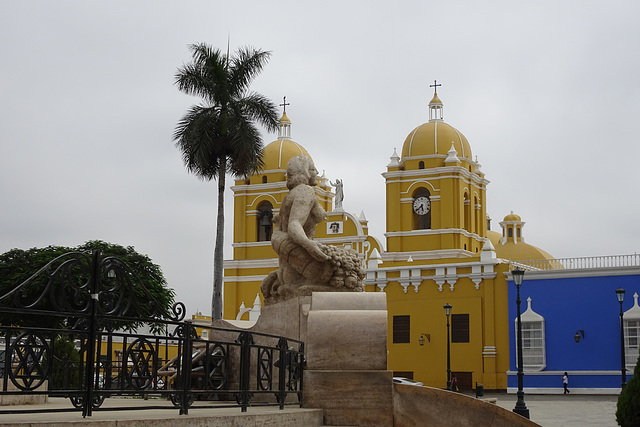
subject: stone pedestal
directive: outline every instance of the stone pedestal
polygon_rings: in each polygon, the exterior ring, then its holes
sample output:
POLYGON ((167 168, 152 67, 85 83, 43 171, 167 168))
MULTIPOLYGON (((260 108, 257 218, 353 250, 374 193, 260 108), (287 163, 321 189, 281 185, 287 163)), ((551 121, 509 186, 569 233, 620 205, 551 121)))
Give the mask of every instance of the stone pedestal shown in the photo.
POLYGON ((306 344, 307 366, 304 372, 303 407, 324 409, 324 425, 393 426, 393 391, 392 372, 387 370, 387 324, 386 295, 382 293, 336 293, 325 292, 312 294, 306 325, 306 344))

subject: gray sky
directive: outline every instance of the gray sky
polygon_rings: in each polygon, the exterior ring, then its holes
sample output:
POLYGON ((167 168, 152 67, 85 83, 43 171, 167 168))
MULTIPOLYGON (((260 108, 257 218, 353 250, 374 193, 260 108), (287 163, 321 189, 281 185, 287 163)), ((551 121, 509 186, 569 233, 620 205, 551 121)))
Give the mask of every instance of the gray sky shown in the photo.
MULTIPOLYGON (((75 246, 93 238, 136 248, 162 267, 168 281, 191 312, 210 313, 216 204, 216 182, 202 182, 187 173, 172 140, 173 129, 187 108, 200 100, 180 93, 173 84, 176 69, 191 58, 187 45, 201 41, 225 49, 229 34, 232 51, 246 44, 272 51, 272 60, 251 87, 279 103, 286 95, 293 139, 303 145, 330 179, 341 178, 345 184, 344 208, 357 215, 363 210, 370 222, 370 233, 384 241, 385 223, 384 172, 395 147, 399 151, 410 130, 428 120, 427 105, 434 92, 428 86, 437 78, 446 121, 465 134, 488 179, 488 211, 498 232, 500 220, 513 209, 525 222, 524 239, 558 257, 631 254, 640 248, 638 177, 635 160, 640 156, 640 84, 639 31, 640 1, 438 1, 328 1, 320 2, 210 1, 3 1, 0 16, 0 142, 0 250, 57 245, 75 246)), ((231 256, 232 198, 227 196, 226 258, 231 256)), ((265 144, 275 139, 275 134, 264 133, 265 144)))

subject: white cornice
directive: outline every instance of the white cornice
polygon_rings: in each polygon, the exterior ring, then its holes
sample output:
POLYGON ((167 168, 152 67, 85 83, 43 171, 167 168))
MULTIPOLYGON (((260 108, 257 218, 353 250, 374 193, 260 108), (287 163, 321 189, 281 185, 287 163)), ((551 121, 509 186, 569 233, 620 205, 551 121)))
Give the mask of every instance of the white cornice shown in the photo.
POLYGON ((479 242, 485 243, 485 239, 474 233, 471 233, 466 230, 457 228, 447 228, 445 229, 426 229, 416 230, 402 231, 388 232, 383 235, 387 238, 392 237, 426 236, 432 235, 453 234, 461 234, 466 237, 473 238, 479 242))
MULTIPOLYGON (((410 255, 413 261, 445 259, 470 258, 477 254, 465 250, 451 249, 449 250, 421 251, 393 252, 385 252, 381 254, 381 259, 385 262, 393 262, 406 261, 410 255)), ((468 267, 474 265, 490 265, 500 264, 499 260, 494 259, 489 261, 461 261, 458 263, 448 263, 423 265, 407 266, 407 268, 434 268, 440 266, 461 266, 468 267)), ((401 267, 388 267, 392 269, 397 269, 401 267)))
MULTIPOLYGON (((247 210, 245 214, 248 216, 253 216, 257 215, 259 211, 257 210, 247 210)), ((280 208, 275 208, 271 211, 274 215, 278 213, 279 213, 280 208)))
POLYGON ((453 174, 457 174, 461 175, 465 178, 481 183, 490 183, 487 179, 469 171, 464 166, 443 166, 445 167, 440 167, 412 170, 408 170, 388 171, 381 174, 385 179, 394 178, 399 178, 400 181, 413 180, 417 177, 430 177, 431 179, 448 178, 452 177, 459 178, 459 175, 450 175, 453 174))
MULTIPOLYGON (((234 197, 252 195, 269 195, 285 193, 289 191, 286 187, 279 186, 275 187, 262 187, 258 188, 258 184, 250 188, 247 187, 238 189, 238 187, 234 186, 230 188, 234 191, 234 197)), ((271 184, 259 184, 261 186, 267 186, 271 184)))
MULTIPOLYGON (((600 277, 613 276, 623 276, 640 275, 640 266, 631 266, 627 267, 612 267, 592 268, 570 269, 546 270, 526 270, 526 274, 525 281, 536 280, 544 280, 562 278, 600 277)), ((505 272, 504 275, 511 279, 511 272, 505 272)), ((503 262, 508 261, 502 260, 503 262)))
POLYGON ((253 276, 225 276, 224 279, 224 283, 243 282, 262 282, 267 275, 255 275, 253 276))
MULTIPOLYGON (((442 175, 435 177, 423 178, 422 181, 427 182, 433 181, 437 181, 441 179, 451 179, 449 178, 457 179, 462 179, 465 183, 470 185, 474 185, 479 188, 486 190, 486 186, 491 182, 485 179, 479 180, 474 179, 470 180, 469 178, 452 175, 442 175)), ((385 184, 414 182, 417 180, 414 178, 403 178, 399 179, 387 179, 385 184)))
MULTIPOLYGON (((402 164, 403 164, 407 161, 412 160, 437 159, 445 159, 449 156, 445 155, 439 154, 431 154, 429 155, 411 156, 407 156, 402 158, 402 164)), ((462 156, 458 156, 458 158, 467 162, 473 165, 475 165, 474 161, 466 157, 462 156)))
POLYGON ((223 269, 239 269, 262 268, 272 268, 276 269, 279 265, 279 259, 276 257, 269 259, 258 259, 236 260, 225 260, 223 263, 223 269))
POLYGON ((241 248, 262 247, 271 247, 271 242, 269 241, 262 241, 258 242, 245 242, 233 243, 232 246, 234 248, 241 248))
POLYGON ((230 187, 232 191, 237 192, 235 191, 243 192, 260 191, 276 189, 282 189, 282 188, 286 189, 286 181, 280 181, 276 182, 270 182, 264 183, 250 184, 234 185, 230 187))

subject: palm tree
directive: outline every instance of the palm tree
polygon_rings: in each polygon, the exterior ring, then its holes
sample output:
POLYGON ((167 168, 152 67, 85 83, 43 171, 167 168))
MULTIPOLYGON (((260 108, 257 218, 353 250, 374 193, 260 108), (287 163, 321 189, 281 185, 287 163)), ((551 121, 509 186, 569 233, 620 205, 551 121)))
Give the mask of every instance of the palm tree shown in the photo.
POLYGON ((277 127, 276 105, 262 95, 248 90, 249 84, 268 61, 271 53, 248 47, 240 48, 233 56, 201 43, 190 46, 193 61, 179 68, 175 76, 175 83, 182 92, 202 98, 203 104, 192 106, 177 124, 173 137, 177 147, 181 150, 184 163, 188 171, 202 180, 218 179, 218 203, 216 240, 214 252, 214 272, 212 306, 212 319, 222 319, 222 299, 221 295, 223 271, 224 217, 224 202, 225 180, 227 173, 239 178, 255 172, 262 167, 262 140, 256 122, 273 132, 277 127))

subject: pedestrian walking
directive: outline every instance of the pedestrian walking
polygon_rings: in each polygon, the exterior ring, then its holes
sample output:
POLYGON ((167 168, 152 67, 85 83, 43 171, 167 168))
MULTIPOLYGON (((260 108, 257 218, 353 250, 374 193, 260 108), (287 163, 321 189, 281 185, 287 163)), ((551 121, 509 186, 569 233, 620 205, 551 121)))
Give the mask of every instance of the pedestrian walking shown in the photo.
POLYGON ((562 394, 569 394, 570 392, 568 388, 568 373, 566 372, 564 372, 564 374, 562 378, 564 390, 564 393, 562 394))
POLYGON ((459 391, 458 388, 457 382, 457 378, 454 374, 451 379, 451 390, 454 391, 459 391))

